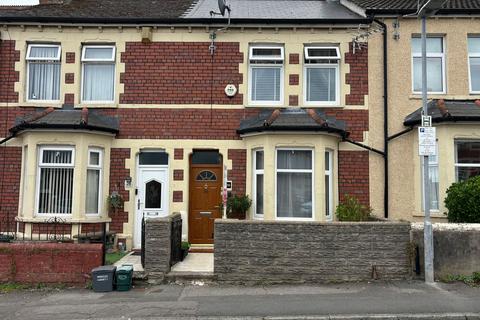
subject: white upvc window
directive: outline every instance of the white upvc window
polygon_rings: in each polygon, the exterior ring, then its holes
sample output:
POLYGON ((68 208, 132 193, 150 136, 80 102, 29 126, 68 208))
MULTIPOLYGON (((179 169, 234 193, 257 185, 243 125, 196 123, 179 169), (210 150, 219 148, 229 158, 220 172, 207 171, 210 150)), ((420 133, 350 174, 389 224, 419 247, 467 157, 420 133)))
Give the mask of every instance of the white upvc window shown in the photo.
MULTIPOLYGON (((438 143, 436 146, 436 156, 429 156, 429 163, 428 168, 429 172, 430 192, 429 194, 430 198, 430 211, 439 211, 439 176, 438 153, 438 143)), ((421 157, 421 164, 422 198, 422 210, 425 211, 425 197, 424 182, 423 165, 424 157, 421 157)))
POLYGON ((471 177, 480 175, 480 141, 476 140, 455 140, 455 163, 456 181, 462 181, 466 180, 471 177))
POLYGON ((253 198, 254 218, 264 218, 264 152, 261 148, 253 151, 253 198))
POLYGON ((60 92, 61 62, 61 49, 60 45, 46 44, 29 44, 27 50, 26 58, 27 66, 27 70, 26 93, 28 101, 43 102, 58 102, 60 99, 60 92))
POLYGON ((68 215, 72 213, 72 204, 74 187, 73 187, 75 151, 73 147, 67 147, 53 146, 51 147, 40 147, 39 152, 36 199, 37 197, 37 214, 42 215, 68 215))
POLYGON ((340 53, 338 47, 312 47, 304 47, 304 93, 303 91, 305 105, 330 106, 339 104, 340 77, 339 73, 340 53))
MULTIPOLYGON (((446 93, 445 57, 445 53, 444 38, 441 36, 427 36, 427 93, 442 94, 446 93)), ((411 42, 412 46, 412 89, 413 93, 420 94, 422 90, 422 63, 421 38, 417 37, 413 37, 411 42)))
POLYGON ((313 169, 314 157, 312 149, 296 148, 280 148, 276 150, 276 182, 275 187, 276 191, 276 215, 277 219, 292 220, 312 220, 314 216, 314 173, 313 169))
POLYGON ((480 94, 480 36, 468 36, 468 53, 469 75, 469 81, 470 93, 476 94, 480 94))
POLYGON ((101 214, 101 207, 102 191, 101 193, 102 177, 103 150, 98 148, 90 148, 88 151, 88 163, 87 168, 86 187, 85 210, 85 214, 101 214))
POLYGON ((325 152, 325 214, 328 221, 333 220, 333 151, 327 149, 325 152))
POLYGON ((249 48, 249 103, 253 105, 281 105, 283 102, 284 82, 283 78, 284 68, 284 50, 283 46, 265 45, 256 45, 249 48))
POLYGON ((111 103, 114 101, 115 87, 115 46, 109 45, 85 45, 82 49, 82 55, 81 59, 82 63, 82 90, 82 103, 111 103))

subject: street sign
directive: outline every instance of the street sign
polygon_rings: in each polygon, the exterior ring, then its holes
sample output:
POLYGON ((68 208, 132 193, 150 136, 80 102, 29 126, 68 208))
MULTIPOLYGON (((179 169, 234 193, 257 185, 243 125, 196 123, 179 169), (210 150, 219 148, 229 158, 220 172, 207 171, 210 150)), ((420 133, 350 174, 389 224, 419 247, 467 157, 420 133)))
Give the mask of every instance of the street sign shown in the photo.
POLYGON ((436 128, 434 127, 419 127, 418 129, 419 147, 419 155, 422 156, 435 156, 436 154, 436 128))
POLYGON ((422 127, 431 127, 432 125, 432 117, 430 116, 422 116, 422 127))

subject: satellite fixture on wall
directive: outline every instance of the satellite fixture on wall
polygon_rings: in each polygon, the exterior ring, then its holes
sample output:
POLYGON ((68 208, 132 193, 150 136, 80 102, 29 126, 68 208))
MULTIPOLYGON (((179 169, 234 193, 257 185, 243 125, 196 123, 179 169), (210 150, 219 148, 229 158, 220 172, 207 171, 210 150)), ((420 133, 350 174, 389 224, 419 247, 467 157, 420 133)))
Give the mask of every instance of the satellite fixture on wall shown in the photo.
POLYGON ((228 16, 230 16, 230 11, 231 11, 230 7, 226 4, 226 0, 218 0, 218 8, 219 12, 211 11, 210 10, 210 14, 211 16, 218 15, 225 16, 225 12, 228 11, 228 16))

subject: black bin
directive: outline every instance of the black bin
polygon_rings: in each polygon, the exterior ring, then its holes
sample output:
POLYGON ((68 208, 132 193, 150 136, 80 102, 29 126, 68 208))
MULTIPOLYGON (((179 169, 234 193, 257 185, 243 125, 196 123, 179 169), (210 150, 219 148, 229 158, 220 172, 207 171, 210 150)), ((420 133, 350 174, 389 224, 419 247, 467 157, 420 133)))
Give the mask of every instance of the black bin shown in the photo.
POLYGON ((116 271, 116 266, 104 266, 98 267, 92 270, 92 280, 93 290, 96 292, 109 292, 113 291, 114 287, 114 279, 116 271))

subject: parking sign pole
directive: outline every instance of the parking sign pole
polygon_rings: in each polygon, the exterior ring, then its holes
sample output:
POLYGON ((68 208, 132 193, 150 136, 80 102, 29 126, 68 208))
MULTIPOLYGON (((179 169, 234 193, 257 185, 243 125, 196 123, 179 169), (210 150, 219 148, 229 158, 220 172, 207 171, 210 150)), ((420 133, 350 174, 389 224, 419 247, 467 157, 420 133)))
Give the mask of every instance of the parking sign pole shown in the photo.
MULTIPOLYGON (((424 247, 425 283, 434 283, 434 276, 433 259, 434 255, 433 242, 433 234, 430 213, 430 189, 429 166, 429 156, 425 155, 423 158, 423 178, 424 184, 423 188, 424 198, 424 247)), ((422 16, 421 20, 422 28, 421 40, 422 54, 422 102, 423 106, 422 113, 424 117, 422 117, 422 126, 431 126, 431 123, 424 123, 423 119, 428 116, 427 93, 427 74, 426 43, 426 17, 422 16)))

